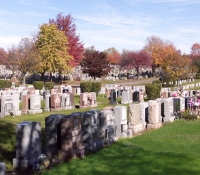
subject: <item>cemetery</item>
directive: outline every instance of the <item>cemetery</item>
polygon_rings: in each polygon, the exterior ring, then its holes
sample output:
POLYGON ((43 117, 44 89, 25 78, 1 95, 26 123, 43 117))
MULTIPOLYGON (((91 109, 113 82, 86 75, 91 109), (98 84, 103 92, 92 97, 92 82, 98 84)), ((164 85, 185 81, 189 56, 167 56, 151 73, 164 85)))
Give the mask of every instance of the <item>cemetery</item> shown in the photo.
POLYGON ((200 87, 200 82, 190 82, 190 84, 182 85, 182 90, 175 88, 161 88, 159 98, 153 99, 147 99, 146 89, 145 85, 125 86, 114 84, 107 84, 103 86, 98 94, 94 92, 81 92, 80 87, 63 86, 55 87, 50 91, 48 90, 40 91, 31 86, 27 87, 20 87, 12 88, 0 91, 0 116, 3 128, 10 128, 8 120, 12 120, 16 122, 12 124, 16 131, 7 132, 9 138, 10 136, 13 141, 11 148, 12 152, 6 162, 0 162, 0 174, 6 172, 6 166, 8 170, 15 169, 19 171, 35 170, 35 172, 40 172, 41 170, 48 169, 58 164, 66 162, 70 162, 76 159, 87 159, 88 155, 94 155, 101 150, 107 150, 111 145, 116 146, 118 142, 125 144, 124 148, 133 144, 126 138, 133 138, 145 132, 149 132, 152 130, 156 130, 167 124, 183 118, 186 112, 196 119, 200 116, 200 94, 198 90, 190 90, 190 88, 200 87), (97 100, 101 99, 103 105, 97 100), (36 118, 39 114, 41 119, 36 118), (42 100, 44 103, 42 108, 42 100))

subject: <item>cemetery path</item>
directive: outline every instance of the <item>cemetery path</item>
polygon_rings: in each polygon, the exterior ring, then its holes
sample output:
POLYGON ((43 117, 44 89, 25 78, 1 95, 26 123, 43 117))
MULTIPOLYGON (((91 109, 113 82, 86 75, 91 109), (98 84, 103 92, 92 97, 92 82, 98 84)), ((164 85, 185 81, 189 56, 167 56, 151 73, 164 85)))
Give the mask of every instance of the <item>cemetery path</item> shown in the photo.
POLYGON ((118 83, 115 84, 124 85, 141 85, 149 83, 151 83, 156 80, 158 80, 158 78, 153 77, 153 78, 139 79, 131 79, 127 81, 118 83))

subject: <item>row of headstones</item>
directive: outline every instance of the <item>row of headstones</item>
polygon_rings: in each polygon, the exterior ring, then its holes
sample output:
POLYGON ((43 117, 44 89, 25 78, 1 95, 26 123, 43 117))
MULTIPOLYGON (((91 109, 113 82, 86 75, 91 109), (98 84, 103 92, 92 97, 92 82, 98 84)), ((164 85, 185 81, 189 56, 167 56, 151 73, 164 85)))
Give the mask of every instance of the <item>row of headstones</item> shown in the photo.
MULTIPOLYGON (((17 116, 21 115, 22 114, 34 114, 44 112, 41 108, 41 97, 39 94, 35 94, 34 91, 29 91, 29 93, 25 95, 23 95, 22 102, 22 110, 19 110, 19 104, 20 102, 18 94, 10 95, 6 95, 0 96, 0 118, 2 118, 8 115, 17 116)), ((68 93, 57 94, 59 93, 55 93, 49 94, 48 92, 45 96, 45 106, 44 111, 66 110, 67 110, 75 108, 74 107, 74 94, 67 92, 68 93)), ((95 91, 90 93, 81 93, 80 96, 80 107, 93 107, 97 106, 96 99, 96 95, 95 91)))
MULTIPOLYGON (((194 78, 190 78, 186 80, 183 80, 175 81, 176 86, 177 84, 181 84, 194 81, 194 78)), ((174 82, 169 82, 169 84, 174 84, 174 82)), ((163 83, 166 84, 166 82, 163 83)))
MULTIPOLYGON (((175 87, 174 89, 175 91, 182 90, 187 90, 191 88, 198 87, 200 86, 200 82, 196 82, 198 83, 193 83, 185 85, 183 85, 180 87, 175 87)), ((171 88, 162 88, 161 91, 171 91, 171 88)))
POLYGON ((118 91, 116 92, 113 88, 110 92, 109 98, 110 100, 110 104, 113 105, 117 104, 117 100, 116 102, 118 96, 121 96, 122 97, 121 104, 129 104, 133 102, 142 102, 144 101, 144 97, 145 93, 144 90, 135 91, 133 90, 123 90, 122 92, 118 93, 118 91))
POLYGON ((176 97, 189 97, 196 96, 200 96, 200 94, 199 90, 186 90, 180 91, 162 90, 160 94, 161 96, 161 98, 176 97))
MULTIPOLYGON (((69 115, 58 114, 54 114, 47 117, 45 119, 46 141, 45 154, 52 158, 54 155, 58 155, 60 159, 67 161, 74 157, 84 157, 85 153, 95 152, 105 147, 110 145, 115 141, 122 137, 131 137, 132 133, 136 133, 146 129, 155 129, 161 127, 163 122, 174 122, 174 111, 178 110, 182 110, 186 108, 188 98, 168 98, 162 99, 151 100, 147 102, 143 102, 136 104, 129 104, 130 109, 128 114, 130 121, 127 121, 127 106, 116 106, 111 110, 91 110, 83 113, 79 112, 76 112, 69 115)), ((37 158, 41 153, 41 126, 39 122, 22 122, 16 126, 16 158, 13 159, 13 167, 16 168, 27 167, 37 160, 37 158)))
MULTIPOLYGON (((54 114, 49 116, 45 118, 46 144, 45 153, 49 156, 58 155, 60 159, 64 160, 68 160, 75 156, 77 157, 82 156, 86 153, 95 152, 104 147, 111 144, 115 141, 122 137, 131 136, 131 132, 128 130, 127 119, 127 106, 117 106, 112 110, 92 110, 84 112, 85 113, 77 112, 73 113, 67 116, 62 114, 54 114)), ((41 153, 41 126, 39 122, 22 122, 16 126, 16 158, 13 159, 13 168, 19 168, 24 167, 28 168, 29 165, 33 165, 37 158, 41 153)))

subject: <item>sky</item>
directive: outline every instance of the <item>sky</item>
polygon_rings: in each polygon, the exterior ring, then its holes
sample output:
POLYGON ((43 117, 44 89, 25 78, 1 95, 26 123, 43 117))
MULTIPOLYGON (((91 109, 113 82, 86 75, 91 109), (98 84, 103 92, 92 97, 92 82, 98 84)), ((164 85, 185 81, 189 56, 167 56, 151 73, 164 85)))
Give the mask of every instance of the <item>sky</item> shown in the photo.
POLYGON ((31 36, 39 31, 39 26, 45 23, 48 23, 49 19, 56 19, 56 17, 59 13, 63 13, 65 15, 71 14, 77 29, 77 34, 86 47, 94 46, 96 50, 102 51, 112 47, 116 48, 121 53, 123 49, 132 50, 136 51, 142 49, 147 42, 147 38, 153 36, 159 37, 165 41, 170 41, 179 49, 184 53, 190 53, 191 48, 194 43, 200 43, 200 0, 1 0, 0 5, 0 47, 2 47, 6 50, 12 46, 19 43, 22 38, 31 36))

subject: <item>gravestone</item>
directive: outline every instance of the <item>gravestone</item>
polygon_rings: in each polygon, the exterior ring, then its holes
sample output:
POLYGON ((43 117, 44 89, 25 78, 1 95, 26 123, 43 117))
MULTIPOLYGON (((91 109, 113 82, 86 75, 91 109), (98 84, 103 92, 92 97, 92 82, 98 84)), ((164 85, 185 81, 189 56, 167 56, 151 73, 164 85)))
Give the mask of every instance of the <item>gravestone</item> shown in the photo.
POLYGON ((61 97, 61 106, 63 110, 73 109, 74 107, 74 94, 67 92, 68 93, 63 93, 61 97))
POLYGON ((51 101, 50 97, 50 93, 46 93, 48 94, 45 94, 45 106, 44 111, 45 111, 49 112, 50 110, 50 99, 51 101))
POLYGON ((129 109, 129 116, 130 122, 129 127, 132 131, 133 133, 137 133, 144 130, 143 121, 141 117, 140 108, 140 104, 130 104, 129 107, 130 111, 129 109))
POLYGON ((146 128, 148 121, 148 102, 141 102, 140 104, 139 102, 140 108, 140 114, 143 124, 143 129, 147 129, 146 128))
POLYGON ((156 129, 161 127, 162 125, 162 123, 159 112, 159 105, 157 101, 155 100, 152 100, 148 101, 148 120, 147 129, 156 129))
POLYGON ((15 94, 16 95, 10 95, 0 96, 0 118, 4 118, 2 117, 9 115, 17 116, 21 115, 21 111, 19 109, 19 96, 15 94))
POLYGON ((139 102, 144 102, 144 90, 141 89, 139 92, 139 102))
POLYGON ((61 148, 58 153, 59 158, 62 160, 67 161, 71 159, 73 157, 83 157, 84 155, 84 146, 82 146, 81 141, 82 143, 81 136, 81 121, 83 113, 77 112, 75 112, 61 119, 61 148))
POLYGON ((67 116, 63 114, 52 114, 45 118, 45 124, 46 142, 46 154, 51 157, 52 156, 56 154, 57 154, 58 149, 62 148, 61 147, 61 119, 67 116))
POLYGON ((0 162, 0 175, 5 175, 6 169, 6 164, 4 162, 0 162))
POLYGON ((16 125, 16 158, 13 159, 13 168, 19 168, 26 169, 34 165, 35 161, 37 161, 38 157, 41 153, 41 126, 40 122, 28 122, 24 121, 16 125))
POLYGON ((133 100, 134 102, 138 102, 139 100, 139 91, 134 91, 133 94, 133 100))
POLYGON ((57 94, 51 94, 50 99, 51 99, 50 104, 50 110, 53 111, 57 111, 62 110, 61 105, 61 95, 56 93, 57 94))
POLYGON ((91 110, 83 113, 82 124, 82 142, 85 147, 85 151, 88 152, 95 152, 103 148, 103 143, 100 137, 99 119, 99 111, 97 110, 91 110))
POLYGON ((28 114, 31 114, 42 113, 43 110, 41 108, 41 96, 38 94, 31 94, 30 97, 30 109, 28 110, 28 114))
POLYGON ((164 103, 162 98, 157 98, 156 101, 158 102, 159 110, 160 121, 162 121, 163 123, 164 111, 164 103))
POLYGON ((22 101, 22 112, 23 114, 27 114, 29 109, 30 109, 30 95, 28 94, 24 95, 23 94, 22 101))
POLYGON ((96 107, 97 106, 96 99, 96 93, 94 92, 89 93, 85 92, 83 93, 81 93, 80 96, 80 108, 91 107, 96 107))
POLYGON ((103 144, 105 147, 112 144, 114 142, 115 130, 115 122, 114 124, 115 120, 114 111, 112 110, 101 110, 99 114, 100 124, 100 136, 103 141, 103 144))
POLYGON ((106 88, 106 98, 110 99, 108 98, 110 98, 111 90, 112 89, 106 88))
POLYGON ((131 137, 132 135, 132 131, 129 130, 127 120, 127 106, 116 106, 114 107, 115 123, 115 140, 117 140, 122 137, 131 137))
POLYGON ((113 88, 110 92, 110 105, 116 105, 117 104, 116 97, 116 93, 114 89, 113 88))
POLYGON ((173 111, 174 113, 178 113, 180 110, 180 98, 173 98, 173 111))
POLYGON ((174 121, 173 106, 173 98, 165 98, 167 99, 163 99, 164 105, 164 116, 163 121, 166 122, 173 122, 174 121))
POLYGON ((82 93, 80 95, 80 108, 83 107, 88 107, 89 106, 88 102, 89 104, 88 99, 88 93, 86 92, 82 93))
POLYGON ((129 89, 129 91, 124 90, 122 93, 122 99, 121 103, 123 104, 127 104, 132 103, 132 93, 129 89))
POLYGON ((185 111, 185 98, 181 97, 180 98, 180 111, 185 111))

